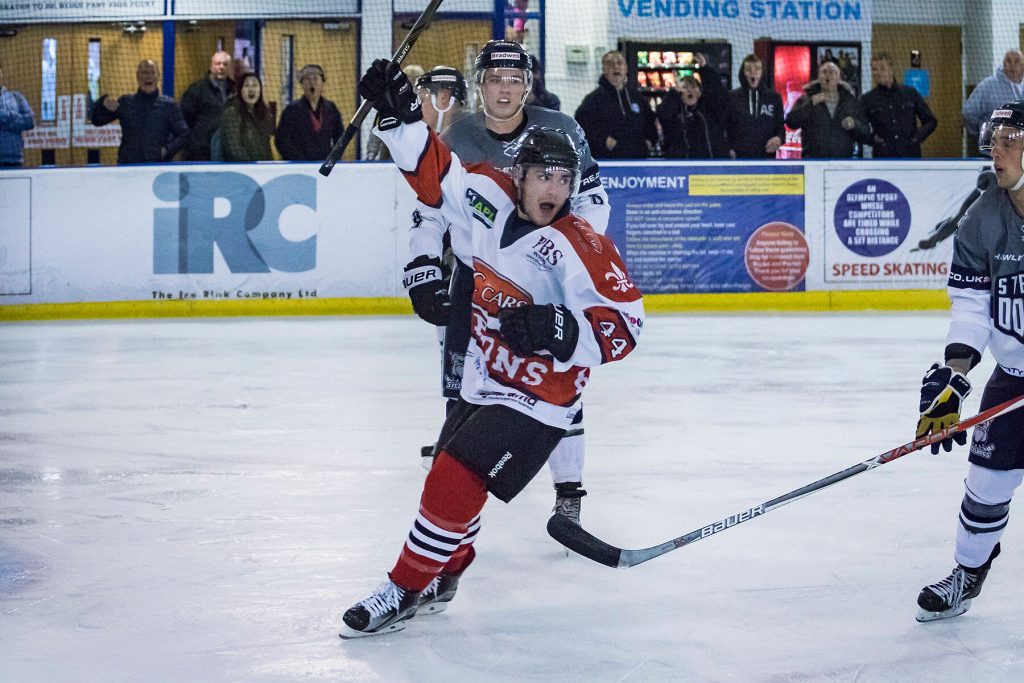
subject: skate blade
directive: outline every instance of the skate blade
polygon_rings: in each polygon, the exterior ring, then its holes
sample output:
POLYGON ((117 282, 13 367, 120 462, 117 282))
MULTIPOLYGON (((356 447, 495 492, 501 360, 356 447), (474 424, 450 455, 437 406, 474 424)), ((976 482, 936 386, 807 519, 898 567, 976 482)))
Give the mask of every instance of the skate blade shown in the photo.
POLYGON ((407 618, 375 631, 369 632, 359 631, 351 628, 343 623, 339 633, 339 637, 344 640, 353 639, 386 634, 402 630, 406 627, 409 619, 407 618))
POLYGON ((442 602, 438 603, 434 603, 419 608, 417 612, 418 615, 430 615, 440 613, 446 610, 448 606, 449 602, 442 602))
POLYGON ((916 620, 921 623, 924 623, 956 617, 961 615, 969 610, 971 599, 965 600, 957 607, 942 611, 937 612, 920 609, 917 615, 916 620))

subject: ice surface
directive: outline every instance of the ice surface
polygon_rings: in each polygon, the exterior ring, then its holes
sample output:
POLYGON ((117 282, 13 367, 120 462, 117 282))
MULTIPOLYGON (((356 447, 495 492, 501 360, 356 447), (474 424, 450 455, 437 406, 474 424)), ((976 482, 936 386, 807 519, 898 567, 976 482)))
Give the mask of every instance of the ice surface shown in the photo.
MULTIPOLYGON (((949 572, 967 450, 939 456, 917 453, 643 565, 617 571, 562 552, 543 531, 554 497, 545 471, 509 506, 492 499, 484 511, 478 558, 446 613, 414 620, 403 633, 343 643, 336 635, 341 612, 372 589, 391 567, 415 514, 423 477, 418 448, 433 440, 444 411, 438 395, 438 353, 431 328, 411 318, 298 318, 0 324, 0 679, 7 681, 540 681, 1024 681, 1023 525, 1010 521, 999 560, 971 611, 954 621, 916 624, 916 593, 949 572)), ((635 548, 660 543, 888 450, 912 438, 920 377, 943 350, 946 318, 943 314, 652 316, 633 357, 596 371, 587 395, 586 528, 612 543, 635 548)), ((991 362, 971 373, 976 389, 966 406, 974 414, 991 362)))

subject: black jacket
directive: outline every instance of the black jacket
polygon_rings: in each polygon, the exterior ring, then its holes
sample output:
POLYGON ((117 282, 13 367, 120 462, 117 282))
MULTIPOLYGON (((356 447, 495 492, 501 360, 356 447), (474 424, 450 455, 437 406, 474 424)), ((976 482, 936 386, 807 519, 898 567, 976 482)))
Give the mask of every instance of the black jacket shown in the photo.
POLYGON ((730 147, 735 153, 736 158, 774 158, 775 154, 766 152, 765 147, 769 139, 777 136, 780 140, 780 144, 785 142, 784 110, 781 96, 762 82, 757 88, 751 89, 744 79, 741 86, 731 91, 727 119, 727 135, 730 147))
POLYGON ((235 83, 230 79, 225 79, 223 92, 214 85, 208 75, 192 83, 181 97, 181 110, 191 131, 191 137, 185 153, 185 159, 200 161, 211 159, 211 138, 220 125, 226 101, 235 91, 235 83))
POLYGON ((871 133, 859 101, 848 84, 840 81, 838 89, 839 98, 834 114, 830 114, 826 103, 812 104, 811 98, 822 91, 818 82, 814 81, 804 86, 805 93, 795 103, 784 123, 791 128, 801 130, 802 158, 850 158, 854 155, 856 142, 871 144, 871 133), (854 118, 855 126, 847 132, 840 123, 848 116, 854 118))
POLYGON ((725 135, 725 117, 729 102, 728 94, 715 71, 706 65, 698 70, 702 86, 702 95, 693 108, 685 107, 679 90, 671 90, 665 96, 656 115, 661 124, 664 138, 664 157, 669 158, 704 159, 717 158, 729 158, 728 147, 725 135))
POLYGON ((287 105, 280 118, 275 137, 276 146, 282 158, 286 160, 303 161, 322 161, 327 157, 335 141, 340 139, 344 129, 341 113, 333 102, 324 98, 319 101, 317 111, 313 111, 307 98, 303 96, 287 105), (320 122, 319 132, 314 128, 314 119, 320 122))
POLYGON ((576 111, 574 117, 583 129, 593 157, 597 159, 620 159, 645 158, 650 156, 646 140, 654 141, 656 137, 654 118, 646 98, 637 89, 627 86, 618 91, 604 76, 600 76, 598 87, 586 96, 576 111), (614 149, 608 150, 606 143, 608 136, 616 140, 614 149))
POLYGON ((905 158, 921 158, 921 143, 937 128, 937 121, 927 104, 914 88, 894 82, 889 88, 878 85, 860 99, 874 135, 881 138, 883 142, 872 140, 874 157, 905 158))
POLYGON ((138 91, 132 95, 124 95, 117 99, 118 109, 112 113, 103 105, 104 95, 93 104, 90 117, 93 126, 102 126, 119 119, 122 133, 118 154, 118 164, 156 163, 170 160, 189 140, 189 131, 177 103, 171 98, 159 95, 158 90, 148 95, 138 91))

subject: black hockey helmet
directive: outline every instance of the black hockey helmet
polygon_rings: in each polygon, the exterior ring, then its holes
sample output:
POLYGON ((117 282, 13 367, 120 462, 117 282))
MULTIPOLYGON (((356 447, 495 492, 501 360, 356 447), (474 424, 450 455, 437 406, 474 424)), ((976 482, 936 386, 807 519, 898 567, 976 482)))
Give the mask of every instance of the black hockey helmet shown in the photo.
POLYGON ((416 81, 416 89, 427 88, 434 92, 440 89, 447 89, 451 91, 453 98, 464 106, 467 98, 467 85, 462 73, 454 67, 439 65, 419 77, 416 81))
POLYGON ((993 149, 993 138, 996 132, 1002 129, 1013 129, 1008 131, 1008 140, 1024 140, 1024 100, 1018 100, 1003 105, 993 111, 988 121, 982 124, 979 134, 979 150, 988 153, 993 149))
POLYGON ((499 68, 521 69, 527 74, 532 74, 533 68, 533 59, 519 43, 503 40, 491 40, 485 44, 476 57, 474 64, 474 72, 479 83, 481 75, 486 69, 499 68))
MULTIPOLYGON (((579 176, 580 156, 570 136, 564 130, 532 125, 519 138, 513 162, 513 169, 531 165, 569 170, 573 175, 573 196, 578 188, 579 176)), ((521 180, 522 170, 514 170, 521 180)))

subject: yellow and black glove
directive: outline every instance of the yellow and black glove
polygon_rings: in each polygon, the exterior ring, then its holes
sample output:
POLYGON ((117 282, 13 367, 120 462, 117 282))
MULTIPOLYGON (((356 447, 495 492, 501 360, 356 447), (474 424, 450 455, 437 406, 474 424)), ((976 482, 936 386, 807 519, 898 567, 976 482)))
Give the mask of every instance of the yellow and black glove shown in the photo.
MULTIPOLYGON (((917 426, 916 437, 918 438, 941 431, 959 422, 962 402, 970 394, 972 387, 965 375, 947 366, 934 363, 924 377, 922 381, 920 408, 921 415, 917 426)), ((947 452, 951 451, 954 440, 958 445, 965 445, 967 437, 966 431, 961 431, 949 438, 931 445, 932 454, 938 454, 940 444, 947 452)))

